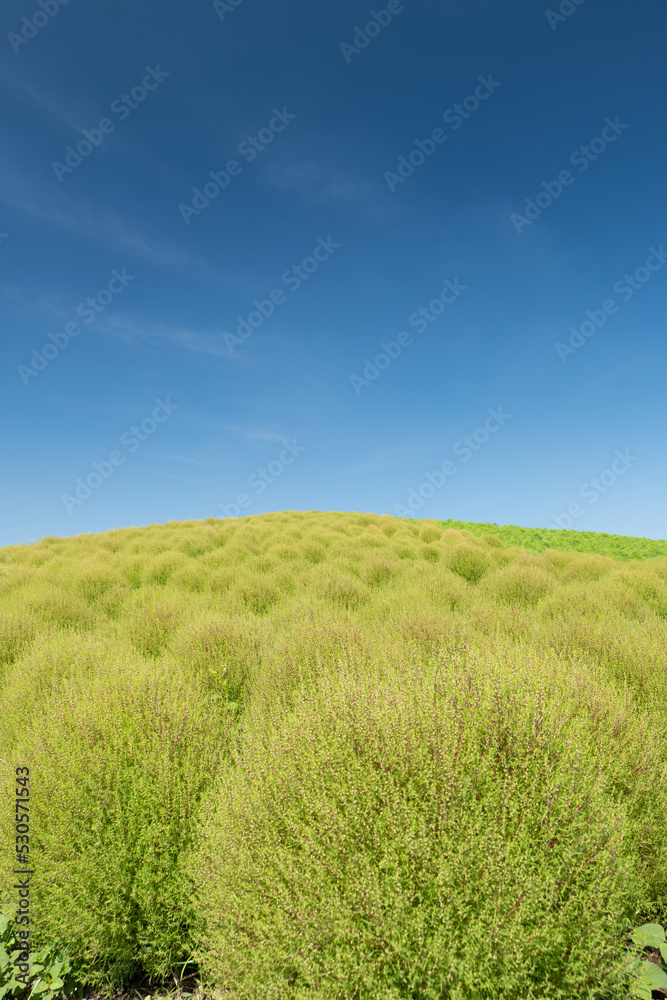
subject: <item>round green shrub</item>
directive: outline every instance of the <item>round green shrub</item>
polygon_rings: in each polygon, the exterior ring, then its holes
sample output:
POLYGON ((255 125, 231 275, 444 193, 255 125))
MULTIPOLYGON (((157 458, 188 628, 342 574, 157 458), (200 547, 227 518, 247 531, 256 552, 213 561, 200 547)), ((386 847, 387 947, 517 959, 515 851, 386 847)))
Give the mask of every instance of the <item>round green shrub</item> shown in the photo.
MULTIPOLYGON (((95 675, 88 672, 61 679, 57 691, 43 700, 41 717, 28 719, 11 749, 11 760, 29 761, 33 800, 31 804, 31 855, 35 860, 36 875, 31 886, 31 910, 41 941, 77 956, 78 969, 92 987, 123 983, 135 973, 161 980, 192 957, 198 917, 192 901, 192 889, 180 866, 181 853, 188 850, 199 822, 199 799, 216 779, 231 746, 235 722, 226 705, 212 703, 201 685, 171 664, 168 671, 131 656, 118 655, 95 675)), ((3 825, 8 828, 14 788, 4 766, 1 781, 3 825)), ((10 869, 5 848, 1 889, 11 894, 10 869)))
POLYGON ((215 810, 189 863, 202 919, 202 949, 196 954, 206 981, 247 1000, 298 1000, 353 997, 359 1000, 425 1000, 538 996, 545 1000, 586 995, 600 962, 620 950, 611 948, 609 927, 645 887, 635 858, 619 851, 624 827, 623 806, 607 797, 587 762, 587 742, 563 749, 546 724, 536 739, 537 710, 486 691, 487 712, 478 709, 483 693, 469 678, 461 681, 458 698, 426 674, 405 670, 379 679, 370 675, 325 675, 316 686, 305 687, 291 714, 250 715, 232 768, 225 772, 215 794, 215 810))
POLYGON ((483 548, 474 545, 463 543, 455 546, 445 554, 444 560, 449 569, 456 573, 471 584, 477 584, 493 565, 491 558, 483 548))

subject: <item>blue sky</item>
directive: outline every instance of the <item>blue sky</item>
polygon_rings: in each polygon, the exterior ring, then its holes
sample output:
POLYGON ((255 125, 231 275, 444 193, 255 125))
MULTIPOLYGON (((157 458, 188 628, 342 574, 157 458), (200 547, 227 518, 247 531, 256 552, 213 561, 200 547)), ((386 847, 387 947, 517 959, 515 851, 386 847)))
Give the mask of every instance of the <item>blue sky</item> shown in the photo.
POLYGON ((0 15, 4 155, 0 164, 0 255, 2 303, 0 546, 153 523, 290 510, 349 511, 667 537, 665 399, 667 248, 664 42, 667 11, 653 2, 509 0, 421 0, 276 4, 263 0, 86 4, 79 0, 6 0, 0 15))

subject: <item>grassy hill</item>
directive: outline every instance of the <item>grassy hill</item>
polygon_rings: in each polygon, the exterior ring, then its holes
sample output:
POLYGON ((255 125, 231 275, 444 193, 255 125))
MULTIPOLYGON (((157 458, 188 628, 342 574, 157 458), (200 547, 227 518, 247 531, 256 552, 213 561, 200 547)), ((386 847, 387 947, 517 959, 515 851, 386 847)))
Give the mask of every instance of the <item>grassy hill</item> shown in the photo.
MULTIPOLYGON (((16 825, 16 767, 29 767, 30 783, 30 894, 33 946, 70 950, 79 982, 111 990, 145 975, 157 983, 190 963, 207 989, 232 1000, 485 1000, 490 997, 619 999, 628 993, 619 971, 627 926, 667 921, 667 541, 338 512, 291 512, 151 526, 0 549, 0 820, 6 832, 16 825)), ((0 902, 16 909, 14 834, 2 837, 0 902)))
POLYGON ((474 523, 450 520, 435 522, 446 528, 469 531, 477 537, 493 535, 509 546, 518 546, 534 553, 540 553, 550 549, 556 551, 567 551, 606 555, 623 562, 660 556, 667 556, 667 541, 592 532, 583 532, 574 530, 536 529, 507 525, 500 526, 494 523, 474 523))

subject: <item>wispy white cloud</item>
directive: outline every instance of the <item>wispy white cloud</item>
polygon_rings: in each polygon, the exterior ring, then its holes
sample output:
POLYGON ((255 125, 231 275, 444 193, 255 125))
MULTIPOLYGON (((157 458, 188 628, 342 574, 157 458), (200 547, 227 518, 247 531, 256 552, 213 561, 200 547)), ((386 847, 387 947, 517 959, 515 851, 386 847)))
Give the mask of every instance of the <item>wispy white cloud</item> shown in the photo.
POLYGON ((156 453, 153 457, 161 460, 170 461, 175 461, 190 464, 208 466, 225 467, 227 463, 214 460, 205 460, 188 456, 163 454, 164 453, 156 453))
POLYGON ((80 201, 75 202, 65 191, 38 185, 30 182, 22 171, 12 170, 6 165, 0 168, 0 200, 14 211, 19 210, 42 222, 48 223, 75 234, 170 270, 194 269, 212 276, 205 263, 168 241, 160 242, 140 230, 130 220, 107 208, 80 201))
POLYGON ((286 435, 281 435, 272 430, 265 428, 254 429, 252 430, 234 425, 222 425, 223 430, 237 435, 247 440, 255 440, 277 442, 281 442, 285 440, 286 435))
POLYGON ((204 464, 201 460, 190 457, 177 455, 169 455, 158 453, 153 456, 154 457, 161 460, 177 461, 181 462, 201 465, 204 464))
POLYGON ((252 355, 238 353, 230 354, 219 332, 199 332, 186 328, 171 327, 160 323, 144 323, 122 316, 110 315, 96 321, 94 328, 96 333, 115 337, 140 348, 169 349, 176 347, 195 353, 221 358, 245 366, 252 364, 252 355))
POLYGON ((21 67, 18 62, 5 61, 0 67, 0 76, 5 94, 10 94, 14 105, 21 103, 28 112, 33 111, 44 122, 64 126, 69 130, 79 131, 95 119, 99 120, 99 109, 88 95, 79 91, 74 98, 68 101, 68 108, 55 96, 52 84, 40 87, 34 75, 21 72, 21 67))
POLYGON ((185 482, 208 485, 211 484, 211 480, 198 478, 180 476, 171 474, 159 473, 160 477, 185 482))
POLYGON ((24 313, 36 313, 41 315, 48 314, 51 319, 64 322, 72 319, 72 311, 61 306, 45 295, 40 295, 36 298, 30 298, 25 295, 22 290, 14 286, 3 286, 0 290, 2 296, 6 301, 11 302, 24 313))
POLYGON ((295 436, 294 432, 286 433, 279 433, 269 427, 247 427, 221 422, 214 419, 192 414, 191 419, 200 428, 220 434, 229 434, 246 441, 271 442, 281 443, 295 436))
POLYGON ((235 282, 235 275, 210 268, 205 260, 181 248, 171 240, 159 240, 145 231, 132 219, 98 202, 75 196, 66 186, 60 187, 54 179, 44 180, 42 176, 35 176, 35 164, 24 164, 24 151, 17 149, 5 149, 0 167, 0 204, 7 206, 13 212, 22 213, 37 221, 119 252, 127 259, 127 254, 167 271, 187 272, 196 278, 217 284, 235 282))
MULTIPOLYGON (((90 327, 91 336, 107 336, 118 339, 137 349, 156 350, 178 348, 198 354, 203 354, 233 362, 242 367, 251 367, 255 362, 254 355, 247 353, 230 353, 224 342, 220 333, 207 331, 199 332, 186 328, 171 327, 157 322, 143 323, 123 315, 101 314, 90 327)), ((5 300, 12 302, 25 313, 46 316, 49 323, 63 323, 75 319, 73 311, 77 303, 73 300, 67 309, 47 296, 40 296, 36 299, 27 298, 17 287, 7 286, 0 289, 5 300)), ((82 298, 86 290, 81 289, 82 298)))
POLYGON ((280 157, 267 163, 262 171, 265 181, 272 186, 285 190, 298 191, 305 200, 313 204, 331 206, 344 202, 351 203, 362 201, 372 194, 372 186, 365 179, 354 179, 350 174, 325 172, 321 166, 312 160, 287 159, 280 157))
POLYGON ((295 192, 306 203, 319 207, 338 208, 349 206, 375 220, 383 220, 397 215, 395 200, 387 200, 377 180, 370 180, 357 169, 331 170, 323 167, 313 159, 301 160, 278 153, 273 159, 260 166, 262 179, 268 185, 283 191, 295 192))

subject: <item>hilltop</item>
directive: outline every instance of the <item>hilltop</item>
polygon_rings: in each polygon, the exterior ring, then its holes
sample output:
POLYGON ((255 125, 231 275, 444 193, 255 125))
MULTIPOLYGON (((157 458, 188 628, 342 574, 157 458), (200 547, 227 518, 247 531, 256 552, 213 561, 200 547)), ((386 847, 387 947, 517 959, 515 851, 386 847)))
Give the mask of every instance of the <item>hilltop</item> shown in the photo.
MULTIPOLYGON (((666 923, 667 855, 663 821, 667 804, 667 542, 602 535, 407 519, 353 512, 290 512, 157 525, 0 548, 0 750, 3 829, 15 824, 17 766, 30 768, 30 852, 20 857, 35 864, 31 900, 36 945, 71 950, 77 981, 96 989, 196 972, 211 991, 225 987, 241 1000, 358 997, 363 1000, 435 997, 443 984, 454 995, 588 996, 609 982, 623 954, 623 921, 666 923)), ((7 838, 0 887, 5 907, 17 904, 7 838)))

